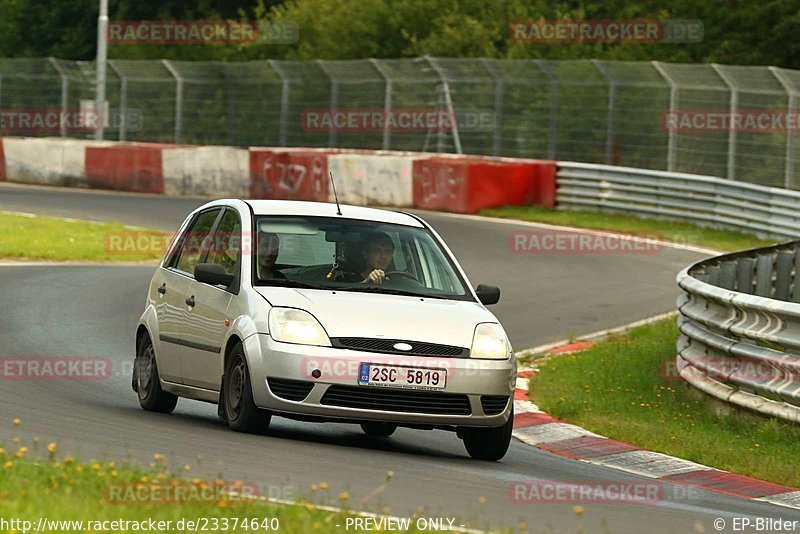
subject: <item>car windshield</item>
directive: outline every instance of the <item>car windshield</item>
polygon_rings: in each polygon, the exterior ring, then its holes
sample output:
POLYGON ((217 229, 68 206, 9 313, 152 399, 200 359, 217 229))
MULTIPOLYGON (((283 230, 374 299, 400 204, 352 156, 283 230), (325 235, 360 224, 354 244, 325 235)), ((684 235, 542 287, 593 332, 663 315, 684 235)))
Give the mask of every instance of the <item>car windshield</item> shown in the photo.
POLYGON ((260 216, 255 219, 255 242, 253 285, 299 287, 465 300, 473 300, 454 264, 431 233, 424 228, 370 221, 310 216, 260 216))

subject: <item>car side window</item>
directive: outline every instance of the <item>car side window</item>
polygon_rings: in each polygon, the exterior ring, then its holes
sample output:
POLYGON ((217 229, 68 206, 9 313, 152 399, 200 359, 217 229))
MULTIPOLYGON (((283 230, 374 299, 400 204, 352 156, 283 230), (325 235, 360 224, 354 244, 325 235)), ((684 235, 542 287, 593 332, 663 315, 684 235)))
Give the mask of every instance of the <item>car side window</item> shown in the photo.
POLYGON ((177 270, 184 272, 193 276, 195 267, 200 261, 203 254, 208 250, 209 242, 208 238, 211 230, 222 209, 214 209, 209 211, 201 213, 181 237, 181 240, 178 246, 177 257, 173 264, 177 270))
POLYGON ((236 269, 240 254, 242 237, 241 232, 241 222, 238 213, 232 209, 226 209, 215 233, 214 233, 206 262, 222 266, 227 274, 236 274, 236 269))

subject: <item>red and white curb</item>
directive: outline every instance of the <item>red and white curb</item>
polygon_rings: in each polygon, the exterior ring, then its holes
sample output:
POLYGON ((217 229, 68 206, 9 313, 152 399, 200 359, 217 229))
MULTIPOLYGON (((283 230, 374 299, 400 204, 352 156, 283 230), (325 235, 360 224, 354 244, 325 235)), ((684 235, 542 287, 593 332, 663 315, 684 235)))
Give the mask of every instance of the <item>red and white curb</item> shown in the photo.
MULTIPOLYGON (((646 450, 631 444, 604 437, 577 426, 563 422, 545 413, 528 398, 528 382, 534 371, 530 369, 521 369, 518 373, 514 398, 515 415, 513 437, 530 446, 576 460, 663 481, 726 494, 742 498, 758 500, 800 510, 800 489, 777 484, 720 470, 664 454, 646 450)), ((549 348, 546 352, 551 355, 583 350, 592 344, 587 340, 549 348)))

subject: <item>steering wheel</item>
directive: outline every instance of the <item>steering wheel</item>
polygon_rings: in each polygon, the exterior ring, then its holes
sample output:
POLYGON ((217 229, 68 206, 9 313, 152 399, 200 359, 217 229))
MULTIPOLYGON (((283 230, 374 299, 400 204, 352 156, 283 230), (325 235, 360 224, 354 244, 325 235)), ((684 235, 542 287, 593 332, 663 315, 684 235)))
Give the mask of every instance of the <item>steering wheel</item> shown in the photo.
POLYGON ((398 271, 386 271, 385 273, 386 277, 398 276, 412 280, 418 283, 420 283, 417 277, 405 271, 401 271, 397 270, 398 271))

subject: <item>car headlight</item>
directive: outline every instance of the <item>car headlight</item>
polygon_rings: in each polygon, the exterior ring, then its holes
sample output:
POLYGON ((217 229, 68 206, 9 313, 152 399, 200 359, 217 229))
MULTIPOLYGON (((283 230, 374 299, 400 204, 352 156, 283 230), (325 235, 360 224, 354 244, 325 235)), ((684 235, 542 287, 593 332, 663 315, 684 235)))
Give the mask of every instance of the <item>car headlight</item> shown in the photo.
POLYGON ((509 348, 506 334, 500 325, 495 323, 481 323, 476 326, 470 354, 470 358, 493 359, 507 359, 509 356, 509 348))
POLYGON ((269 321, 270 335, 277 341, 297 344, 323 346, 332 346, 329 338, 322 326, 311 314, 299 309, 275 307, 270 310, 269 321))

